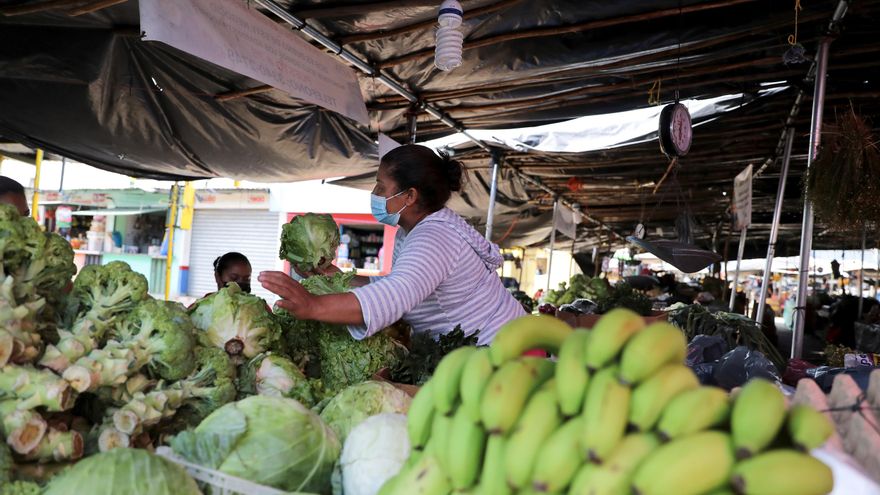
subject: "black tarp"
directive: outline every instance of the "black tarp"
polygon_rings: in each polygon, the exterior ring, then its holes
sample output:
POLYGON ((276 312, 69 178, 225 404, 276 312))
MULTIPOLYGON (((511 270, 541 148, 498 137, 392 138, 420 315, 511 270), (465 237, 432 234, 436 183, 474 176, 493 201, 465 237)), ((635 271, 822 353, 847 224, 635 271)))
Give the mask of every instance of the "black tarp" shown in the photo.
POLYGON ((348 119, 275 91, 221 103, 213 96, 241 85, 258 85, 244 77, 156 42, 143 42, 131 34, 138 28, 137 2, 130 2, 83 19, 44 15, 0 19, 0 136, 53 151, 81 162, 133 176, 164 179, 202 178, 218 176, 265 181, 288 181, 342 176, 365 171, 375 164, 377 149, 372 135, 348 119))

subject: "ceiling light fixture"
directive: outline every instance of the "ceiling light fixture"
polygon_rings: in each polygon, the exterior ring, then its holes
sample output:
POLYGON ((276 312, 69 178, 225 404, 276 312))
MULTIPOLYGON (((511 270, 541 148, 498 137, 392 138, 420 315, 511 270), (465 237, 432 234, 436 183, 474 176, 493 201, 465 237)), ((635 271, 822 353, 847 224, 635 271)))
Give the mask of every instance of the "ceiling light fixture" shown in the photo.
POLYGON ((436 32, 435 66, 442 71, 449 71, 461 65, 464 35, 459 29, 462 22, 463 10, 458 0, 444 0, 440 8, 438 22, 439 26, 436 32))

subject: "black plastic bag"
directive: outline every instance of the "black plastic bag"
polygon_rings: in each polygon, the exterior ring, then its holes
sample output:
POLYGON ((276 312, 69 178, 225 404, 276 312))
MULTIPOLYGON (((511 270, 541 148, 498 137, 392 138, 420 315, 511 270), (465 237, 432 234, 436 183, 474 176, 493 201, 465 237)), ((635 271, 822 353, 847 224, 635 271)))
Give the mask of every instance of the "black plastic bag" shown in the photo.
POLYGON ((754 378, 762 378, 781 383, 780 373, 772 362, 762 352, 750 350, 744 346, 739 346, 723 356, 718 362, 714 375, 717 385, 729 390, 742 385, 754 378))
POLYGON ((687 353, 686 364, 690 367, 705 363, 713 363, 721 358, 726 353, 730 350, 725 339, 719 336, 698 335, 688 344, 687 353))
POLYGON ((703 363, 697 364, 691 367, 702 385, 712 386, 717 385, 716 381, 714 377, 715 371, 718 365, 716 362, 711 362, 707 363, 703 363))
POLYGON ((839 374, 846 374, 851 375, 853 379, 861 389, 867 391, 871 372, 878 368, 862 368, 850 369, 835 367, 822 366, 816 368, 808 369, 806 372, 809 377, 813 378, 823 391, 827 393, 831 391, 834 379, 839 374))

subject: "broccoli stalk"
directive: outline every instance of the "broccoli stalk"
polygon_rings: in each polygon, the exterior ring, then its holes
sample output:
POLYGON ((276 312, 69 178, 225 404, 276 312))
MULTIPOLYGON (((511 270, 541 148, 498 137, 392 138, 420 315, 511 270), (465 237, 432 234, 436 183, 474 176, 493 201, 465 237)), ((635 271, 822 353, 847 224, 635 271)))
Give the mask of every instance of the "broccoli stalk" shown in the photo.
POLYGON ((167 385, 160 383, 155 389, 148 392, 136 392, 128 402, 120 407, 110 410, 99 440, 99 448, 103 449, 121 445, 127 446, 131 439, 142 433, 148 428, 172 417, 185 406, 191 408, 198 416, 203 417, 228 402, 234 400, 236 391, 234 385, 235 367, 224 351, 214 348, 197 349, 196 356, 198 370, 190 377, 167 385))
POLYGON ((130 436, 117 430, 114 426, 103 426, 98 438, 98 447, 100 452, 105 452, 117 448, 126 448, 131 446, 131 440, 130 436))
POLYGON ((132 400, 137 393, 144 392, 156 386, 156 381, 151 379, 142 373, 137 373, 128 377, 124 383, 115 387, 104 387, 97 390, 97 394, 99 398, 108 403, 116 405, 122 405, 132 400))
POLYGON ((116 345, 109 345, 117 343, 111 342, 105 348, 92 350, 88 355, 81 358, 63 371, 63 378, 69 382, 72 388, 78 392, 90 392, 104 386, 113 386, 125 383, 130 373, 137 370, 133 366, 137 358, 132 350, 116 345))
POLYGON ((55 462, 76 460, 82 457, 84 452, 84 444, 82 435, 76 431, 68 431, 52 428, 50 427, 37 446, 23 456, 26 461, 51 462, 55 462))
POLYGON ((48 346, 40 364, 59 373, 103 343, 107 332, 113 329, 136 305, 147 297, 148 284, 144 276, 134 271, 124 262, 111 262, 104 266, 90 265, 83 268, 75 280, 72 294, 79 300, 80 306, 76 321, 69 330, 59 330, 59 344, 48 346))
POLYGON ((138 305, 112 336, 121 340, 111 340, 101 349, 95 349, 65 370, 63 375, 78 392, 94 391, 103 386, 114 386, 124 383, 129 376, 146 367, 155 375, 168 380, 179 380, 192 373, 195 363, 193 352, 193 328, 190 319, 181 304, 148 299, 138 305))
POLYGON ((69 409, 74 405, 75 395, 67 381, 48 370, 35 368, 30 366, 8 365, 0 369, 0 398, 18 400, 18 409, 31 409, 42 406, 49 411, 64 411, 69 409))
POLYGON ((26 454, 37 447, 45 435, 48 427, 47 423, 41 415, 32 409, 20 409, 18 401, 13 400, 0 401, 0 424, 7 443, 14 451, 20 454, 26 454))
POLYGON ((17 304, 14 292, 15 282, 12 276, 4 276, 0 282, 0 366, 4 366, 8 363, 24 364, 34 361, 42 350, 42 339, 34 324, 35 316, 45 303, 45 299, 37 299, 21 304, 17 304))

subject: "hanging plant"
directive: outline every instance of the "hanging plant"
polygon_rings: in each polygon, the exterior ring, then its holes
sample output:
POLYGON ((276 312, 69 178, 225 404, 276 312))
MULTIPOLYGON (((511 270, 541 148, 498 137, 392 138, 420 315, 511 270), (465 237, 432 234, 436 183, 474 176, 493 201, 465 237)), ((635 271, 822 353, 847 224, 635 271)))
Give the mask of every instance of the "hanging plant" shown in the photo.
POLYGON ((808 170, 804 180, 806 197, 810 202, 816 215, 826 226, 835 230, 846 230, 861 229, 868 223, 880 224, 880 152, 870 124, 848 107, 837 116, 835 124, 826 125, 822 135, 822 143, 817 157, 808 170))

